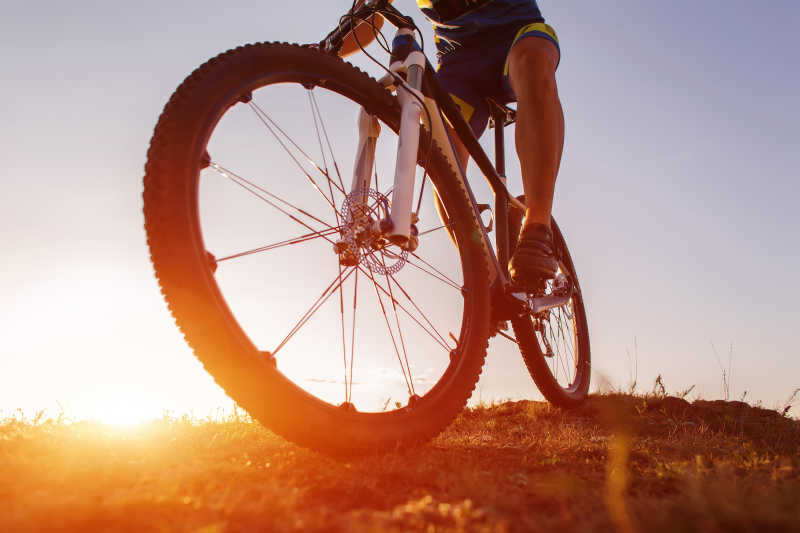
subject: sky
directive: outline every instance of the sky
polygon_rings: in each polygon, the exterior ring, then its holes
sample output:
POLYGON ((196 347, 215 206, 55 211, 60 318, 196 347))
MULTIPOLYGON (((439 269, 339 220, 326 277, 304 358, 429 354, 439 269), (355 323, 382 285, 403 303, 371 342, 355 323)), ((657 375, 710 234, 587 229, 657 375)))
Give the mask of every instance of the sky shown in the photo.
MULTIPOLYGON (((593 389, 628 388, 635 379, 639 391, 649 391, 659 374, 669 393, 694 388, 688 398, 724 399, 723 369, 729 383, 729 396, 780 408, 800 383, 800 359, 795 337, 800 291, 794 279, 800 268, 796 198, 800 147, 800 53, 796 38, 800 5, 790 0, 756 3, 734 0, 589 2, 540 0, 541 10, 560 36, 562 58, 557 75, 566 121, 566 142, 553 211, 566 236, 582 282, 592 343, 593 389)), ((159 415, 165 410, 203 416, 232 405, 194 357, 177 330, 160 295, 149 261, 143 227, 141 181, 150 135, 166 100, 186 75, 210 57, 240 44, 262 41, 313 42, 326 35, 350 2, 281 3, 248 1, 6 2, 0 10, 0 44, 4 51, 0 92, 2 178, 0 182, 0 294, 0 415, 42 410, 115 422, 159 415)), ((510 342, 494 339, 473 401, 541 398, 510 342)), ((478 198, 490 199, 480 174, 473 166, 468 171, 478 198)), ((395 5, 425 25, 412 0, 397 0, 395 5)), ((375 76, 380 68, 354 56, 353 61, 375 76)), ((521 193, 521 183, 511 178, 513 192, 521 193)), ((509 176, 518 175, 518 167, 510 163, 509 176)))

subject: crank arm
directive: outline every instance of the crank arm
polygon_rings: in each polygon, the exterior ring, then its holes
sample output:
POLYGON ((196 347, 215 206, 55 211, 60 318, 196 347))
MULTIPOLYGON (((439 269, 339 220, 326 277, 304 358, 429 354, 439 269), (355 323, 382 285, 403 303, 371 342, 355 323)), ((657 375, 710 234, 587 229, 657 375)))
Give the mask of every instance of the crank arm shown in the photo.
POLYGON ((567 287, 562 287, 557 290, 558 294, 552 294, 537 296, 531 296, 522 292, 514 292, 509 295, 515 300, 525 302, 526 312, 534 315, 567 304, 578 289, 571 280, 567 280, 567 287))

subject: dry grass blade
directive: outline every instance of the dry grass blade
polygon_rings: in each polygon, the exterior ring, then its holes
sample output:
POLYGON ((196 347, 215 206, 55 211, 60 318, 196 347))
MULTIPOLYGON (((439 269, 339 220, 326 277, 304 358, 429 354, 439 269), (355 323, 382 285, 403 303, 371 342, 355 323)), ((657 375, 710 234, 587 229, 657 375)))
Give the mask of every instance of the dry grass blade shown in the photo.
POLYGON ((608 395, 592 398, 581 408, 565 412, 539 402, 517 402, 465 410, 443 434, 427 445, 341 463, 289 444, 244 417, 207 421, 166 419, 132 429, 115 429, 88 423, 11 419, 0 424, 0 531, 178 530, 189 531, 555 531, 800 531, 800 421, 738 402, 689 402, 677 397, 608 395))

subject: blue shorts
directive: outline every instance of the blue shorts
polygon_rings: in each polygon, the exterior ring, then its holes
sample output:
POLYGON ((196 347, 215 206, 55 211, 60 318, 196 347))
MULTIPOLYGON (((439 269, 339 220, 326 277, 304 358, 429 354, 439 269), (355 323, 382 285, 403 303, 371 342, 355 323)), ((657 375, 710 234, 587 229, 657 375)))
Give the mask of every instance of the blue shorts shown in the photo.
POLYGON ((510 103, 516 101, 508 76, 508 56, 512 47, 523 38, 532 37, 544 38, 552 42, 560 50, 557 36, 553 28, 542 22, 532 22, 497 28, 479 35, 467 42, 461 42, 457 49, 440 57, 437 75, 441 84, 450 94, 478 138, 485 131, 489 116, 489 109, 485 98, 490 98, 500 103, 510 103))

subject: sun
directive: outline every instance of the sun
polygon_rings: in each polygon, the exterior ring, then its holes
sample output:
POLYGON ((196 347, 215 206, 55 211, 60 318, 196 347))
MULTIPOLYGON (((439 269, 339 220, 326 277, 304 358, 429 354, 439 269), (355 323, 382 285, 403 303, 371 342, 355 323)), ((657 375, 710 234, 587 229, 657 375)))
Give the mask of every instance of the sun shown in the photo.
POLYGON ((106 425, 117 427, 132 427, 161 417, 161 414, 152 411, 148 409, 142 409, 137 406, 120 406, 113 409, 105 409, 95 418, 100 422, 106 425))
POLYGON ((82 405, 72 414, 72 418, 80 420, 90 420, 114 427, 131 427, 163 417, 164 409, 153 402, 133 396, 129 397, 108 395, 88 405, 82 405))

